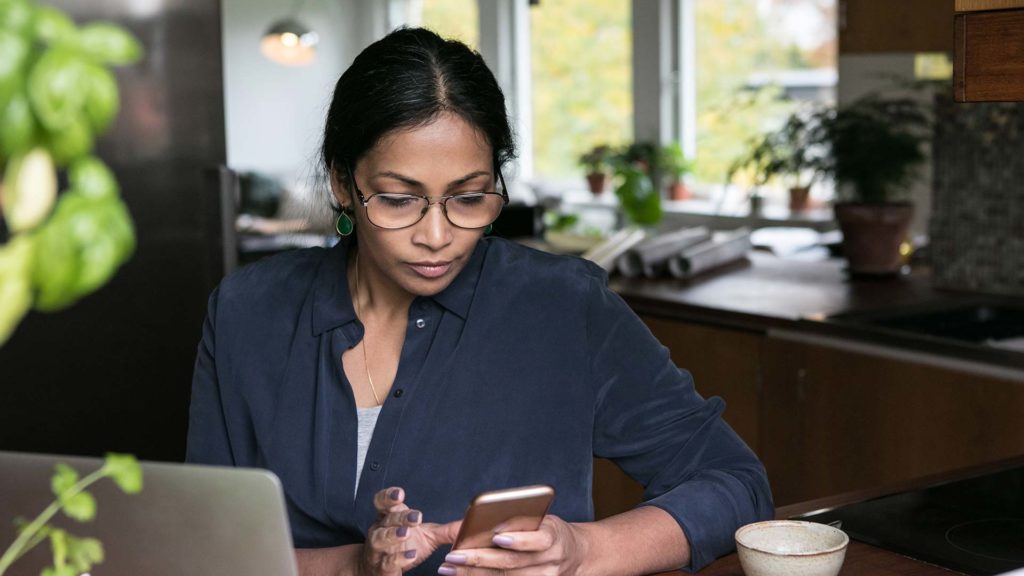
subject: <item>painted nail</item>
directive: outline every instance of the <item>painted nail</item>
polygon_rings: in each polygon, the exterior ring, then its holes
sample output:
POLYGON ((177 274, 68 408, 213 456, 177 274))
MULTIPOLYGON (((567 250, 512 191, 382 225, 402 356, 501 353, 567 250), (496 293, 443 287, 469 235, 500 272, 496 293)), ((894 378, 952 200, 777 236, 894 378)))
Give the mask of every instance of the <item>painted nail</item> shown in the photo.
POLYGON ((407 550, 403 552, 404 557, 408 559, 413 559, 415 558, 417 554, 417 550, 413 549, 409 550, 407 550))
POLYGON ((410 512, 407 515, 407 520, 410 522, 418 522, 420 519, 420 512, 415 510, 410 512))
POLYGON ((492 538, 493 543, 499 546, 505 547, 510 546, 515 543, 512 537, 504 535, 497 535, 492 538))
POLYGON ((397 537, 401 538, 405 537, 408 533, 408 527, 406 526, 400 526, 396 531, 396 533, 397 537))
POLYGON ((449 553, 445 558, 445 562, 453 564, 459 565, 466 564, 467 558, 464 554, 456 553, 449 553))
POLYGON ((396 488, 389 491, 388 496, 391 500, 398 500, 400 495, 400 490, 396 488))
POLYGON ((445 576, 455 576, 456 570, 454 567, 442 565, 438 570, 438 574, 445 576))

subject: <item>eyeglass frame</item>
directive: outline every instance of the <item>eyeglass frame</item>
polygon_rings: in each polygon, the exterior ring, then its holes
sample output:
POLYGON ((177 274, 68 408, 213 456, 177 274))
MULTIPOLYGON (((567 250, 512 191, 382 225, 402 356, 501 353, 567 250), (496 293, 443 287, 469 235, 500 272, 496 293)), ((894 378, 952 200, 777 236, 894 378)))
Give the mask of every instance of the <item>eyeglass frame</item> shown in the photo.
MULTIPOLYGON (((365 196, 356 182, 351 164, 346 162, 345 164, 349 180, 358 197, 359 203, 365 208, 367 218, 373 225, 386 230, 400 230, 414 226, 420 222, 433 204, 440 204, 445 218, 451 225, 464 230, 472 230, 484 228, 494 223, 493 219, 490 223, 477 227, 463 227, 452 221, 447 211, 447 200, 460 195, 445 195, 438 197, 420 196, 415 194, 401 193, 386 193, 378 192, 365 196), (373 197, 384 194, 391 195, 399 195, 415 196, 427 200, 427 205, 421 212, 420 216, 413 222, 407 225, 396 228, 388 228, 375 223, 369 218, 368 204, 373 197)), ((501 186, 501 192, 493 191, 474 192, 478 194, 491 194, 498 195, 503 199, 502 209, 510 203, 506 185, 498 163, 494 162, 494 169, 501 186)), ((501 209, 498 213, 500 216, 501 209)))

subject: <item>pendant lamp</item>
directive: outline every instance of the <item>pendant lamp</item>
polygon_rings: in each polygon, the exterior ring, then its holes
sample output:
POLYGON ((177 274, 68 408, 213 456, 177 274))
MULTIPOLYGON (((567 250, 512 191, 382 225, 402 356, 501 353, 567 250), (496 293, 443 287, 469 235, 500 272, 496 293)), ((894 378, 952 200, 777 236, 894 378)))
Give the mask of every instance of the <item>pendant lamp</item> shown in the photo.
MULTIPOLYGON (((277 63, 290 66, 302 66, 311 63, 315 56, 316 46, 319 40, 317 33, 299 22, 295 18, 290 16, 273 23, 263 35, 260 45, 261 52, 266 58, 277 63)), ((301 2, 293 13, 297 13, 301 6, 301 2)))

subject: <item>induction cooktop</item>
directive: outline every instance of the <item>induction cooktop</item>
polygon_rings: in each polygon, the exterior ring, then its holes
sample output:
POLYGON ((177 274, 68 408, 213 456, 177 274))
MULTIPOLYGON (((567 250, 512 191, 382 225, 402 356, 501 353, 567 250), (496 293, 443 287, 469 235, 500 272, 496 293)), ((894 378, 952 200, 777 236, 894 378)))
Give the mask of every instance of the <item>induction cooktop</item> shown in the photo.
POLYGON ((993 575, 1024 567, 1024 466, 1017 468, 870 500, 822 512, 805 515, 802 519, 825 523, 840 521, 841 527, 851 538, 970 575, 993 575))

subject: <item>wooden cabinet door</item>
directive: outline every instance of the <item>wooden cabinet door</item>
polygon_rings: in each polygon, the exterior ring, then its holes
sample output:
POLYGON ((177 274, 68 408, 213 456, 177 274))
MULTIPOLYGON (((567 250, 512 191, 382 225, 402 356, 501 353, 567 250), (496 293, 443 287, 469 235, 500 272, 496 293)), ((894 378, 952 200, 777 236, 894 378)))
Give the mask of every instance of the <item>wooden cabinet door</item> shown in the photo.
POLYGON ((979 375, 917 361, 824 345, 767 337, 762 355, 764 386, 761 425, 761 456, 767 468, 777 506, 848 491, 874 487, 1024 454, 1024 380, 979 375))
MULTIPOLYGON (((758 419, 759 367, 762 335, 756 333, 706 326, 675 320, 646 316, 644 320, 658 340, 670 350, 673 360, 678 366, 692 373, 697 391, 704 397, 721 396, 726 402, 727 406, 723 417, 753 449, 757 450, 759 428, 758 419)), ((597 458, 595 462, 593 491, 596 517, 601 518, 631 509, 642 500, 642 487, 623 473, 613 463, 597 458)))
MULTIPOLYGON (((1018 5, 1018 9, 957 13, 955 19, 954 93, 956 101, 963 102, 1003 101, 1024 101, 1024 2, 1012 0, 1001 5, 1018 5)), ((986 2, 979 2, 978 6, 984 7, 986 2)), ((992 0, 986 0, 991 4, 996 5, 992 0)))

